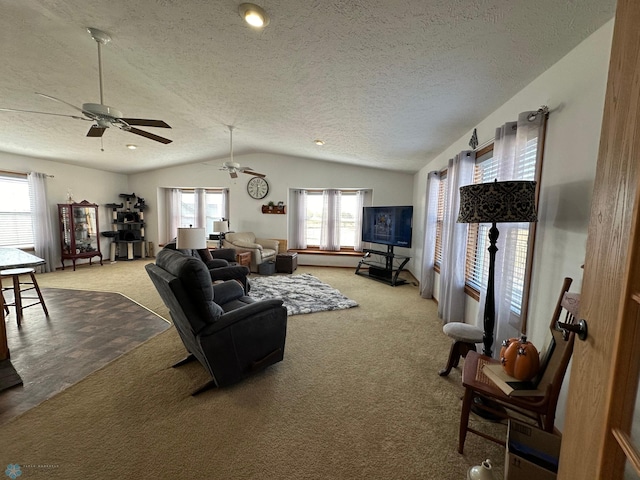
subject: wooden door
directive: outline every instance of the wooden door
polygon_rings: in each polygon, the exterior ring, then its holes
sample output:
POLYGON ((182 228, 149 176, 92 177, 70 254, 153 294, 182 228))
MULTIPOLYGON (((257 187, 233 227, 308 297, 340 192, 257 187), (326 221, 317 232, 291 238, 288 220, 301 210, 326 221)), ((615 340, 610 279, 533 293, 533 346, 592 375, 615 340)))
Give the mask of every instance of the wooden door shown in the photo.
POLYGON ((618 0, 592 207, 588 234, 586 259, 581 299, 580 316, 588 321, 589 335, 586 341, 576 341, 571 373, 565 427, 563 434, 559 479, 622 479, 626 456, 634 456, 627 435, 630 430, 640 370, 640 304, 640 221, 639 217, 640 127, 640 0, 618 0))

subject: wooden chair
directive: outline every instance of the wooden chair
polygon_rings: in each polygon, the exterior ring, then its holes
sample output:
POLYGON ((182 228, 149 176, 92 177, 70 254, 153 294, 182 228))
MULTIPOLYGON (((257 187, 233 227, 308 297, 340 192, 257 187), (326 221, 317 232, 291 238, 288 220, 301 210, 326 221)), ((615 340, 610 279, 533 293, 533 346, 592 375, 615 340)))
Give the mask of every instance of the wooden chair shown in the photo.
POLYGON ((554 428, 556 407, 563 380, 572 354, 575 340, 575 333, 560 329, 557 325, 562 316, 564 322, 572 324, 576 321, 579 304, 579 294, 567 293, 572 282, 572 278, 565 278, 550 324, 552 339, 546 353, 541 357, 541 365, 545 366, 537 389, 544 391, 544 396, 530 397, 513 397, 507 395, 482 373, 483 364, 498 363, 498 360, 470 351, 467 355, 463 368, 462 381, 465 389, 460 420, 458 452, 462 455, 467 432, 470 432, 502 445, 506 443, 504 439, 497 438, 469 426, 469 417, 472 406, 499 418, 515 418, 520 421, 527 420, 545 431, 552 432, 554 428))

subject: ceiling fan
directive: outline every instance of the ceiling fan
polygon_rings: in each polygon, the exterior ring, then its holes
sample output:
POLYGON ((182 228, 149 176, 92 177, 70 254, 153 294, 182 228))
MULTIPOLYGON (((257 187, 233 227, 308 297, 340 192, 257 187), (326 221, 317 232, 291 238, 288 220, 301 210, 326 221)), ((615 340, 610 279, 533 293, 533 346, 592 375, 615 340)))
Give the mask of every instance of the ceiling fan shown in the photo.
POLYGON ((233 131, 235 127, 231 125, 226 125, 230 133, 230 161, 224 162, 219 170, 225 170, 229 172, 231 178, 237 178, 239 173, 243 173, 263 178, 267 175, 255 172, 251 167, 242 167, 241 165, 233 161, 233 131))
POLYGON ((35 93, 41 96, 67 105, 82 113, 83 116, 4 108, 0 108, 0 111, 41 114, 67 117, 75 119, 93 122, 86 137, 102 137, 106 129, 110 127, 116 127, 122 130, 139 135, 164 144, 170 144, 171 140, 134 127, 139 126, 166 128, 172 128, 162 120, 154 120, 134 118, 124 118, 122 112, 103 104, 103 88, 101 46, 106 44, 112 39, 108 34, 100 30, 89 27, 87 29, 92 38, 96 41, 98 48, 99 83, 100 95, 100 103, 84 103, 81 108, 55 97, 41 93, 35 93))

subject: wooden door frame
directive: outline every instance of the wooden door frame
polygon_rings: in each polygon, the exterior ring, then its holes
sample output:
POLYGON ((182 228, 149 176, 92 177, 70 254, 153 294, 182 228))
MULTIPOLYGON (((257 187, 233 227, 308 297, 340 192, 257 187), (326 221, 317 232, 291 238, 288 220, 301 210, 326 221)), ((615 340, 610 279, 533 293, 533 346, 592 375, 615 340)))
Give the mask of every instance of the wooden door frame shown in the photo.
POLYGON ((640 56, 637 49, 640 44, 640 3, 636 0, 619 0, 617 6, 601 135, 588 235, 580 314, 589 323, 589 336, 586 342, 577 342, 573 358, 558 479, 565 480, 578 478, 591 479, 622 479, 625 456, 612 432, 617 429, 629 432, 632 419, 640 369, 640 356, 636 350, 640 337, 638 325, 640 281, 640 235, 639 229, 640 173, 640 56))

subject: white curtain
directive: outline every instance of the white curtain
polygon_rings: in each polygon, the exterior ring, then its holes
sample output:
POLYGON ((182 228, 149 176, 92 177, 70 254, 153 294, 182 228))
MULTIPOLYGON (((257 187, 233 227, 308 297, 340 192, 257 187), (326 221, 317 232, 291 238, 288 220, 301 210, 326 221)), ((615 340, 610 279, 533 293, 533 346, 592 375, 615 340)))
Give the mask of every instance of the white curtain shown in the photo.
POLYGON ((336 251, 340 250, 340 222, 341 200, 341 191, 334 189, 323 190, 323 210, 321 230, 320 250, 325 250, 336 251))
POLYGON ((355 228, 356 230, 355 235, 354 246, 354 250, 358 252, 363 252, 363 245, 361 232, 362 226, 362 221, 363 209, 367 192, 364 190, 360 190, 356 192, 356 207, 355 228))
POLYGON ((429 173, 427 177, 425 215, 424 239, 421 277, 420 286, 420 294, 422 298, 429 299, 433 298, 433 294, 435 275, 434 269, 435 257, 435 251, 437 220, 438 195, 439 187, 439 174, 436 170, 429 173))
POLYGON ((168 242, 177 237, 177 230, 180 226, 181 194, 180 190, 176 188, 166 189, 167 221, 166 223, 167 227, 165 234, 165 240, 168 242))
POLYGON ((307 221, 306 215, 307 205, 307 190, 293 190, 291 193, 292 220, 291 225, 291 237, 289 240, 290 248, 297 249, 307 249, 306 231, 307 221))
POLYGON ((29 187, 32 218, 32 223, 34 235, 34 241, 35 255, 45 260, 46 264, 40 267, 42 272, 50 272, 55 270, 54 262, 56 258, 56 249, 54 243, 55 236, 53 230, 46 190, 46 181, 47 175, 42 173, 32 172, 27 175, 29 187))
POLYGON ((230 229, 229 224, 229 204, 228 200, 229 190, 230 189, 226 188, 222 190, 222 205, 223 219, 227 220, 227 228, 230 229))
POLYGON ((449 161, 447 173, 447 191, 442 236, 443 251, 440 269, 440 299, 438 305, 438 313, 444 324, 454 321, 464 321, 465 307, 465 295, 464 290, 465 278, 466 251, 468 228, 468 224, 457 222, 460 201, 459 188, 472 183, 475 163, 475 151, 464 151, 449 161))
MULTIPOLYGON (((521 253, 517 247, 517 242, 528 235, 530 223, 501 223, 497 225, 499 232, 495 265, 495 322, 493 356, 498 356, 502 341, 519 335, 521 331, 521 317, 519 313, 522 305, 522 291, 513 288, 516 269, 524 269, 521 253)), ((531 167, 531 155, 538 157, 538 140, 542 134, 544 126, 544 115, 536 112, 524 112, 519 115, 517 122, 509 122, 497 129, 494 145, 494 156, 497 160, 497 181, 518 180, 535 180, 535 168, 531 167)), ((481 290, 478 318, 478 324, 482 325, 486 298, 486 285, 482 285, 481 290)))
POLYGON ((207 229, 206 220, 206 190, 202 188, 195 188, 194 191, 194 227, 199 228, 203 228, 207 229))

